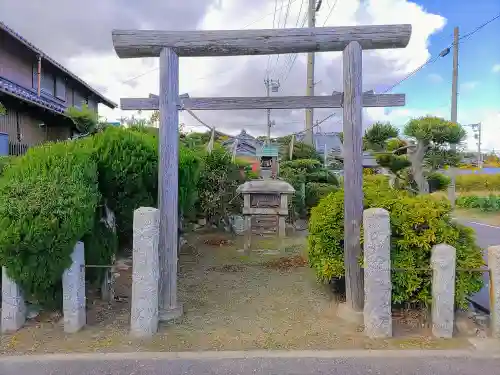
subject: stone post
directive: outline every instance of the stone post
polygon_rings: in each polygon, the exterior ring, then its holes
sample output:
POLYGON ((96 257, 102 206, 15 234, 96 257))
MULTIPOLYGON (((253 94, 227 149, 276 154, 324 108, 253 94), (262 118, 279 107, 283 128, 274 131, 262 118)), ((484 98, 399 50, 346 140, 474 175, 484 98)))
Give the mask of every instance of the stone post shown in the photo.
POLYGON ((1 324, 1 329, 2 333, 14 332, 20 329, 26 321, 26 307, 21 288, 18 284, 7 275, 7 269, 2 266, 2 311, 1 315, 2 319, 1 324))
POLYGON ((488 248, 488 267, 490 271, 490 280, 489 284, 490 290, 490 322, 492 334, 492 338, 500 338, 500 246, 492 246, 488 248))
POLYGON ((440 244, 435 246, 432 250, 431 263, 432 273, 432 332, 435 337, 442 338, 449 338, 453 337, 454 323, 455 290, 456 254, 456 249, 446 244, 440 244))
MULTIPOLYGON (((251 248, 252 226, 252 220, 251 215, 247 215, 242 216, 244 217, 244 227, 245 229, 244 234, 245 232, 244 239, 244 251, 247 256, 251 253, 251 248)), ((251 206, 251 199, 250 194, 243 194, 244 202, 244 210, 250 208, 251 206)))
MULTIPOLYGON (((281 239, 282 238, 286 236, 286 216, 281 214, 278 217, 278 235, 281 239)), ((280 197, 280 210, 287 210, 288 208, 288 195, 283 193, 282 193, 280 197)))
POLYGON ((365 296, 364 309, 364 321, 365 331, 368 337, 375 338, 392 337, 392 321, 391 298, 392 291, 391 276, 390 243, 390 236, 391 234, 389 212, 381 208, 372 208, 364 211, 363 217, 364 239, 364 292, 365 296))
POLYGON ((133 264, 132 287, 131 318, 131 322, 130 331, 131 335, 138 337, 149 337, 156 333, 158 328, 159 314, 159 255, 158 251, 159 241, 159 229, 160 217, 159 212, 156 208, 142 207, 134 211, 133 226, 133 264))
POLYGON ((74 333, 80 330, 86 323, 86 306, 85 283, 84 242, 77 242, 71 255, 72 263, 69 268, 64 271, 62 279, 63 289, 63 305, 64 327, 64 331, 68 333, 74 333))

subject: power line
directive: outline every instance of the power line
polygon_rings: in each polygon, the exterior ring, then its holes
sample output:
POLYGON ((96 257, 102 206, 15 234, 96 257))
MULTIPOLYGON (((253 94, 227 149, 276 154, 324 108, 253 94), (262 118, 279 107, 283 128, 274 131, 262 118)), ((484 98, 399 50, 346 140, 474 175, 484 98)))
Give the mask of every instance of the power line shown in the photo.
MULTIPOLYGON (((120 83, 126 83, 134 80, 152 72, 155 71, 159 70, 159 67, 158 67, 142 73, 138 75, 125 80, 120 83)), ((248 24, 241 29, 245 29, 259 22, 272 15, 273 15, 274 12, 270 12, 264 16, 248 24)), ((197 79, 204 79, 212 76, 216 74, 218 73, 213 74, 210 74, 206 76, 197 79)), ((290 0, 289 4, 292 4, 299 0, 290 0)), ((286 6, 283 6, 277 9, 278 11, 286 6)), ((227 69, 224 70, 227 71, 227 69)))
MULTIPOLYGON (((292 2, 292 0, 288 0, 287 7, 284 19, 283 28, 286 28, 286 25, 292 2)), ((278 54, 276 60, 276 62, 273 69, 271 73, 274 74, 274 72, 278 66, 278 62, 279 62, 281 55, 282 54, 278 54)), ((282 0, 282 5, 285 1, 287 0, 282 0)), ((278 21, 278 29, 279 27, 279 19, 278 21)), ((280 8, 282 9, 285 7, 283 6, 280 8)), ((280 11, 280 17, 278 18, 281 18, 281 13, 280 11)))
MULTIPOLYGON (((289 64, 288 71, 284 74, 282 76, 282 80, 284 83, 287 79, 297 59, 298 55, 297 53, 294 54, 290 55, 289 62, 288 66, 289 64)), ((304 26, 307 20, 307 13, 306 13, 303 18, 302 24, 301 27, 305 27, 304 26)), ((285 64, 283 71, 284 71, 287 69, 285 64)), ((302 4, 303 4, 305 0, 303 0, 302 4)))
POLYGON ((323 24, 323 28, 332 14, 334 9, 336 6, 338 2, 338 0, 335 0, 335 3, 330 8, 330 10, 323 24))
MULTIPOLYGON (((426 62, 417 68, 395 84, 385 91, 383 92, 386 93, 394 88, 414 75, 426 66, 431 64, 438 60, 440 57, 444 57, 450 53, 450 49, 455 43, 451 43, 448 47, 441 51, 438 55, 433 58, 429 58, 426 62)), ((463 41, 479 31, 487 25, 500 18, 500 13, 492 18, 475 28, 475 29, 459 38, 459 43, 463 43, 463 41)))
POLYGON ((459 40, 465 39, 469 37, 483 28, 489 24, 500 18, 500 13, 495 16, 477 27, 472 31, 460 37, 459 40))
MULTIPOLYGON (((275 5, 273 17, 273 30, 275 27, 275 23, 277 11, 278 1, 279 0, 275 0, 275 5)), ((267 62, 266 75, 268 78, 269 74, 270 65, 271 57, 272 55, 269 55, 268 58, 267 62)))

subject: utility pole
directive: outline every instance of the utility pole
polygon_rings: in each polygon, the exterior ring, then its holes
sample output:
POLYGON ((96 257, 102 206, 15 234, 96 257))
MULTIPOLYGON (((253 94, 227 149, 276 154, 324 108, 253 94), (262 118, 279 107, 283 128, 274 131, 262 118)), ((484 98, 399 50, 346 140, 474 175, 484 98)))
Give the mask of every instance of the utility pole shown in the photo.
MULTIPOLYGON (((266 88, 266 96, 269 97, 271 92, 278 92, 278 90, 280 86, 279 80, 274 80, 267 77, 264 81, 266 88)), ((271 120, 271 110, 267 108, 267 141, 270 145, 271 135, 271 128, 273 124, 271 120)))
MULTIPOLYGON (((306 96, 314 96, 314 73, 315 57, 315 53, 311 52, 313 53, 308 53, 307 66, 307 77, 306 96)), ((313 145, 313 109, 306 109, 306 130, 304 142, 310 145, 313 145)), ((316 12, 320 10, 321 4, 321 0, 319 0, 316 7, 316 0, 309 0, 308 13, 308 28, 315 28, 316 18, 316 12)))
POLYGON ((481 139, 482 125, 483 124, 480 123, 476 124, 472 124, 471 126, 474 132, 474 137, 477 141, 477 166, 478 168, 482 168, 482 164, 481 143, 481 139))
POLYGON ((480 169, 483 168, 482 154, 481 151, 481 136, 482 128, 482 124, 481 121, 478 125, 478 144, 477 142, 478 148, 478 166, 480 169))
MULTIPOLYGON (((457 111, 458 89, 458 59, 459 37, 459 28, 455 26, 454 31, 453 54, 453 62, 452 85, 451 110, 451 122, 457 123, 457 111)), ((455 167, 451 165, 450 170, 450 174, 451 182, 448 189, 448 194, 450 203, 452 207, 455 207, 456 194, 455 189, 456 181, 456 174, 455 167)), ((456 145, 451 145, 451 150, 456 152, 456 145)))

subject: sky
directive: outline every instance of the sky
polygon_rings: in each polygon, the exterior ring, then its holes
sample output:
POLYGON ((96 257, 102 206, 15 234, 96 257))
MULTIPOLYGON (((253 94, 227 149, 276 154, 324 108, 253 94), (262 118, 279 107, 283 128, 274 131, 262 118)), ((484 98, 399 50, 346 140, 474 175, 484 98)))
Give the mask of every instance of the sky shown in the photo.
MULTIPOLYGON (((121 97, 145 97, 151 93, 158 94, 159 81, 158 58, 120 60, 113 49, 111 34, 112 29, 213 30, 301 27, 305 21, 307 0, 88 0, 84 2, 73 0, 0 0, 0 19, 113 101, 118 102, 121 97)), ((363 51, 363 90, 384 91, 453 43, 453 27, 458 26, 462 37, 500 13, 500 0, 417 0, 324 0, 317 16, 317 26, 339 26, 408 23, 412 25, 412 36, 406 49, 363 51)), ((294 55, 180 58, 180 91, 194 96, 265 96, 264 79, 269 71, 270 78, 281 80, 279 92, 272 95, 306 95, 306 54, 294 55)), ((500 18, 467 37, 459 43, 459 82, 458 121, 464 125, 481 122, 483 127, 483 150, 500 149, 500 50, 498 46, 500 18)), ((390 91, 406 94, 406 106, 397 108, 365 108, 363 115, 363 125, 365 129, 376 121, 388 121, 401 128, 409 119, 429 114, 450 119, 452 59, 452 52, 423 68, 390 91)), ((247 111, 205 111, 196 113, 205 122, 223 132, 235 134, 244 129, 254 135, 264 135, 266 130, 266 110, 247 111)), ((333 91, 342 91, 342 54, 338 52, 316 53, 315 95, 328 95, 333 91)), ((276 124, 272 129, 272 135, 279 136, 304 130, 305 110, 274 110, 271 115, 276 124)), ((314 120, 320 120, 335 113, 318 128, 322 131, 342 131, 342 114, 339 110, 315 109, 314 120)), ((133 115, 130 111, 112 110, 100 105, 99 113, 110 121, 133 115)), ((196 120, 181 111, 180 120, 186 130, 202 130, 196 120)), ((470 131, 469 148, 476 147, 470 131)))

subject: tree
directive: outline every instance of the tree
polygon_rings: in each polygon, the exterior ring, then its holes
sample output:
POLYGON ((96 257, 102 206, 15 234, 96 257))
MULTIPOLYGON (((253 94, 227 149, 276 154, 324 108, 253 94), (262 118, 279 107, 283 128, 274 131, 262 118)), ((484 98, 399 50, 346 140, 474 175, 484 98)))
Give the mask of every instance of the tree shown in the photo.
POLYGON ((399 133, 398 129, 389 123, 385 123, 375 122, 370 128, 365 131, 364 142, 364 148, 369 149, 375 151, 380 151, 384 150, 386 145, 386 141, 389 139, 398 137, 399 133))
POLYGON ((0 115, 5 115, 7 112, 5 107, 0 101, 0 115))
POLYGON ((421 194, 429 194, 429 179, 436 178, 443 181, 442 177, 436 175, 436 171, 447 166, 457 166, 460 161, 460 154, 450 149, 449 145, 458 145, 466 136, 466 132, 461 125, 433 116, 426 116, 410 120, 404 128, 404 134, 409 140, 398 139, 398 134, 391 131, 388 125, 379 126, 372 132, 368 130, 365 134, 367 144, 378 147, 384 135, 390 138, 385 139, 384 152, 377 155, 377 162, 382 166, 387 168, 400 181, 408 182, 415 187, 417 192, 421 194))
MULTIPOLYGON (((303 159, 312 159, 317 160, 322 162, 323 160, 321 156, 314 147, 310 145, 303 142, 294 142, 292 156, 292 160, 303 159)), ((290 160, 290 145, 292 138, 291 134, 287 136, 281 137, 276 140, 278 144, 279 148, 280 157, 284 160, 290 160)))
POLYGON ((84 103, 81 108, 81 109, 73 106, 66 109, 66 113, 72 121, 79 132, 85 134, 92 133, 96 128, 98 124, 99 120, 97 112, 96 112, 91 109, 84 103))

